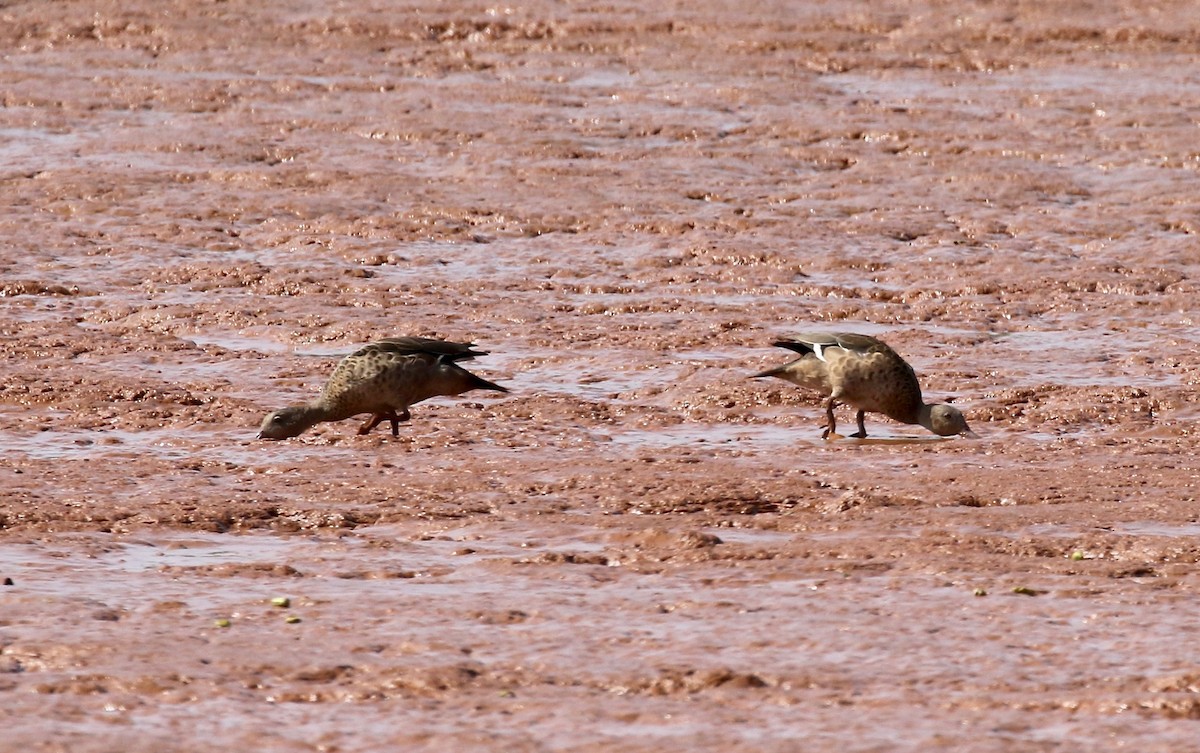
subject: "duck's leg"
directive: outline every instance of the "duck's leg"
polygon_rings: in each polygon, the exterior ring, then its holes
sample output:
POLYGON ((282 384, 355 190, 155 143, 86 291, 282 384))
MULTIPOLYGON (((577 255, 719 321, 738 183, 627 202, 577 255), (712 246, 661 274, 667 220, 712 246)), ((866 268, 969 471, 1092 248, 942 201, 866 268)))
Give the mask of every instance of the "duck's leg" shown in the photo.
POLYGON ((386 416, 390 422, 393 436, 398 438, 399 427, 399 423, 403 421, 405 422, 409 420, 411 416, 407 408, 405 408, 398 414, 393 410, 386 416))
POLYGON ((821 435, 823 439, 828 439, 832 436, 836 436, 836 420, 834 410, 836 403, 836 398, 830 397, 826 404, 828 424, 821 435))
POLYGON ((865 428, 864 421, 865 411, 859 410, 856 418, 859 431, 851 435, 852 437, 859 438, 866 438, 867 434, 865 428))
POLYGON ((358 434, 363 435, 367 434, 385 419, 389 421, 391 426, 393 436, 398 436, 400 422, 409 420, 410 416, 408 409, 403 409, 399 415, 395 410, 390 408, 387 410, 373 414, 371 419, 360 427, 358 434))
POLYGON ((374 413, 371 418, 359 428, 358 433, 360 435, 366 435, 385 419, 389 417, 388 413, 393 413, 390 411, 383 413, 374 413))

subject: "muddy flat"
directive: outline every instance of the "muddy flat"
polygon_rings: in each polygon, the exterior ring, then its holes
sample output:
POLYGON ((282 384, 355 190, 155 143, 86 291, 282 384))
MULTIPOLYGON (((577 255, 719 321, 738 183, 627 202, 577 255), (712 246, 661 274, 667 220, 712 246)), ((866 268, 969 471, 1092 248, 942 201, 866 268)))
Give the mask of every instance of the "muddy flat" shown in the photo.
POLYGON ((1200 737, 1200 663, 1193 643, 1200 586, 1200 365, 1197 152, 1200 22, 1191 3, 772 3, 562 4, 152 2, 0 3, 0 748, 29 751, 839 751, 1189 750, 1200 737), (402 334, 474 342, 488 353, 469 369, 510 389, 421 402, 394 438, 385 425, 362 437, 355 421, 322 424, 287 442, 254 439, 267 412, 313 399, 341 356, 376 338, 402 334), (868 415, 869 438, 822 441, 822 396, 751 375, 789 359, 774 339, 812 330, 855 331, 883 338, 913 364, 929 401, 952 401, 981 438, 938 438, 923 429, 868 415))

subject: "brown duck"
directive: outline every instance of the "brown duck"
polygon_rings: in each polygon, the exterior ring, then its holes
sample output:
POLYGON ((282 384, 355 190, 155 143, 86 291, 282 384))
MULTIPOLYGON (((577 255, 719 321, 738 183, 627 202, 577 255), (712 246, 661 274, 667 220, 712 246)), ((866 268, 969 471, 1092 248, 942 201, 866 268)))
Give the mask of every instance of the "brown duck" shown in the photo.
POLYGON ((772 345, 798 352, 801 357, 786 364, 754 375, 758 377, 773 376, 827 395, 826 410, 828 423, 822 434, 823 439, 835 435, 836 423, 834 409, 839 403, 857 408, 857 432, 851 436, 865 439, 864 415, 868 412, 881 413, 900 422, 920 425, 940 436, 974 435, 960 410, 947 404, 925 404, 915 371, 905 360, 887 345, 878 339, 860 334, 838 332, 834 333, 804 333, 793 338, 776 341, 772 345))
POLYGON ((372 416, 358 431, 359 435, 367 434, 385 419, 390 421, 393 436, 398 436, 400 422, 410 419, 409 406, 434 396, 452 396, 476 389, 508 392, 506 388, 476 376, 458 365, 457 361, 470 360, 487 352, 473 350, 474 345, 419 337, 382 338, 343 358, 315 401, 278 410, 267 416, 262 423, 258 439, 284 439, 296 436, 319 422, 338 421, 368 412, 372 416))

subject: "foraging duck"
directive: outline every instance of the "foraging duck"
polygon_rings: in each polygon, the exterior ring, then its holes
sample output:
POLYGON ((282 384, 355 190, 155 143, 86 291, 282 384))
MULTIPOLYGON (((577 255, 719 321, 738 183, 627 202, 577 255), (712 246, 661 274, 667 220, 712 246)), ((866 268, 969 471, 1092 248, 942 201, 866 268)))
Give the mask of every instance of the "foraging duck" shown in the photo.
POLYGON ((772 344, 799 353, 801 357, 781 366, 755 374, 755 378, 773 376, 827 395, 826 409, 828 424, 822 433, 823 438, 835 437, 836 423, 834 408, 838 403, 856 407, 858 431, 852 437, 865 438, 864 413, 881 413, 900 422, 920 425, 940 436, 964 435, 975 437, 960 410, 948 404, 925 404, 917 377, 911 366, 885 343, 873 337, 852 333, 836 332, 832 333, 808 333, 777 341, 772 344))
POLYGON ((264 419, 257 439, 284 439, 297 436, 317 423, 343 420, 362 413, 371 413, 372 417, 357 432, 364 436, 385 419, 390 421, 393 436, 398 436, 399 423, 410 419, 409 406, 431 397, 456 395, 475 389, 509 392, 506 388, 476 376, 458 365, 457 361, 470 360, 487 352, 473 350, 474 345, 419 337, 382 338, 343 358, 315 401, 274 411, 264 419))

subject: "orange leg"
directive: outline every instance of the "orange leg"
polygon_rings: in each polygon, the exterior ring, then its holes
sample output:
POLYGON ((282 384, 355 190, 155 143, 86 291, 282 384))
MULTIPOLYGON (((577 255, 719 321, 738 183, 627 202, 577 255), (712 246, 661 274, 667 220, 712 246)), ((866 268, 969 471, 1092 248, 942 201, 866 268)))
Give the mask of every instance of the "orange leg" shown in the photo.
POLYGON ((821 434, 823 439, 827 439, 832 435, 836 435, 836 420, 834 410, 836 403, 835 399, 831 397, 826 403, 828 424, 821 434))
POLYGON ((400 422, 409 420, 410 414, 407 409, 403 410, 401 414, 397 414, 393 408, 386 411, 373 414, 372 418, 362 425, 358 431, 358 435, 366 435, 376 427, 381 422, 386 419, 390 422, 393 436, 398 436, 400 422))
POLYGON ((359 428, 358 433, 360 435, 366 435, 378 425, 387 416, 383 413, 377 413, 359 428))

